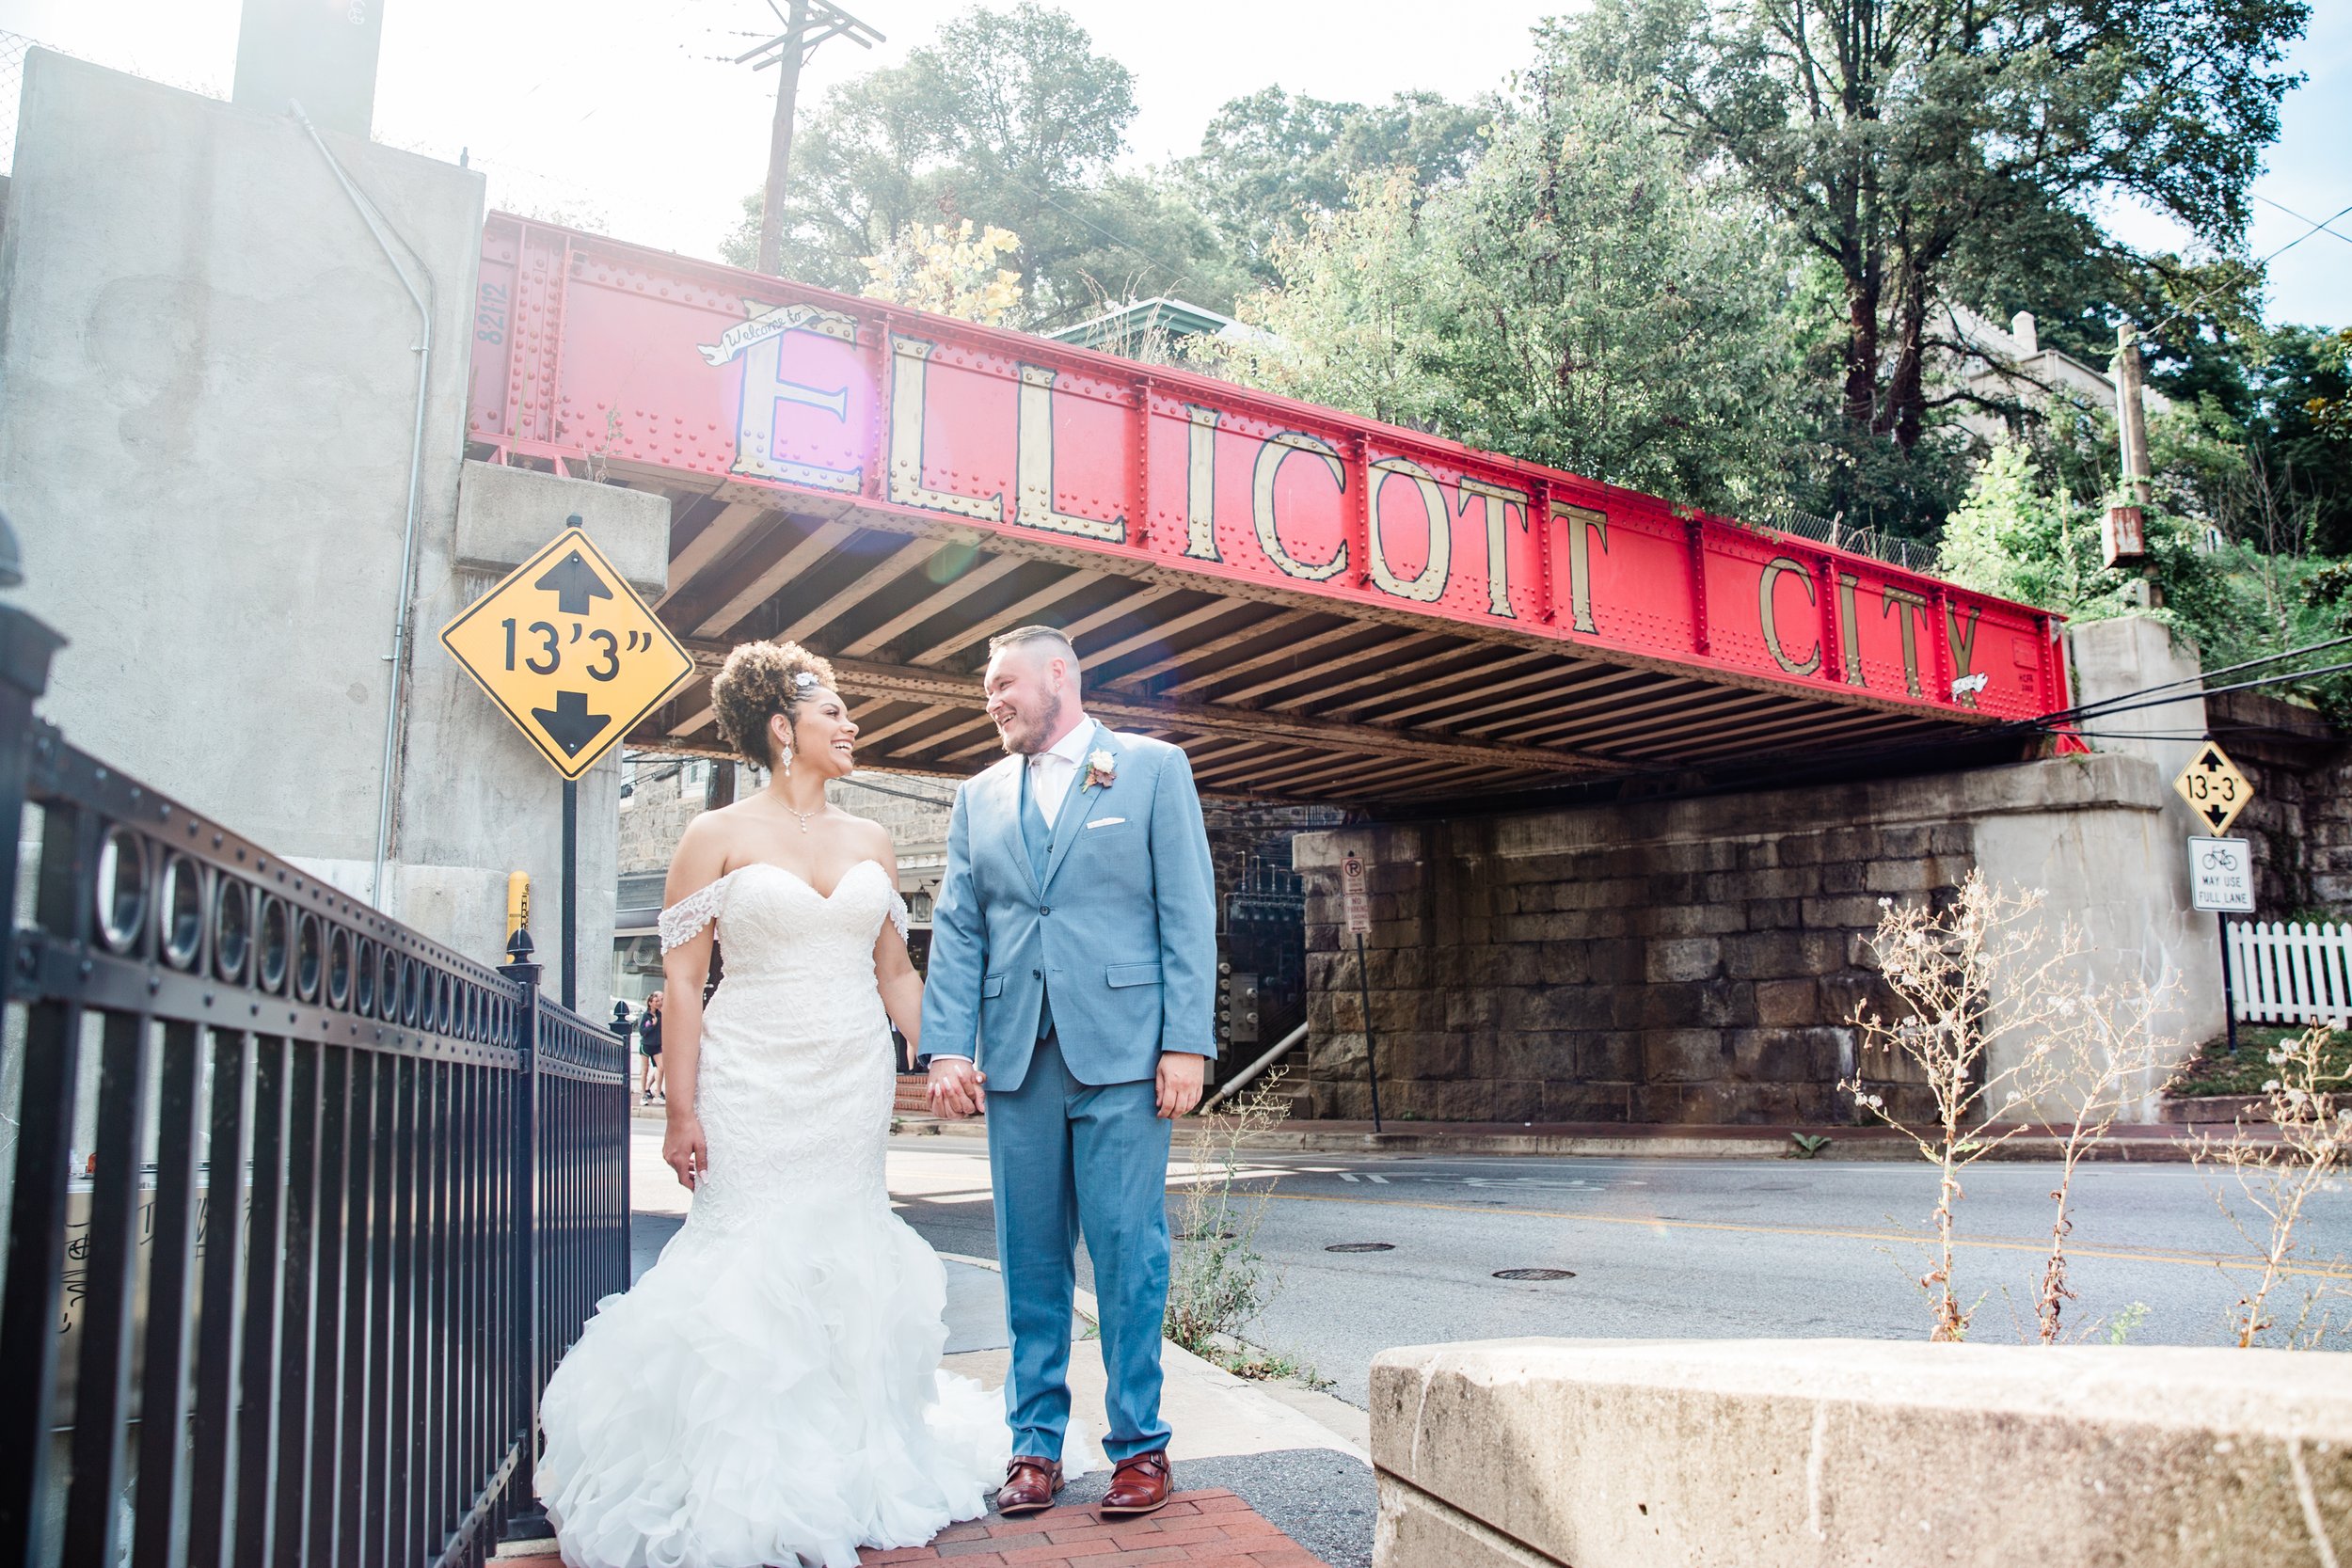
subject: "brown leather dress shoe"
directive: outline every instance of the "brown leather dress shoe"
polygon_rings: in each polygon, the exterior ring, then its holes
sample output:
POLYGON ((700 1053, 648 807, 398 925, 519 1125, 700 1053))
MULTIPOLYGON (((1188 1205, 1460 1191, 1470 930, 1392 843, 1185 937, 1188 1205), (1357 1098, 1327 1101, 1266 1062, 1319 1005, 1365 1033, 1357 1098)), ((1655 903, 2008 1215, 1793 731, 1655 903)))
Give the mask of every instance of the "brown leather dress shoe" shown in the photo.
POLYGON ((1170 1466, 1165 1450, 1153 1450, 1135 1455, 1119 1462, 1100 1510, 1105 1518, 1134 1517, 1156 1512, 1169 1500, 1171 1490, 1170 1466))
POLYGON ((1031 1456, 1015 1456, 1009 1461, 1006 1481, 996 1497, 997 1511, 1004 1517, 1018 1517, 1043 1512, 1053 1506, 1055 1495, 1064 1483, 1060 1463, 1031 1456))

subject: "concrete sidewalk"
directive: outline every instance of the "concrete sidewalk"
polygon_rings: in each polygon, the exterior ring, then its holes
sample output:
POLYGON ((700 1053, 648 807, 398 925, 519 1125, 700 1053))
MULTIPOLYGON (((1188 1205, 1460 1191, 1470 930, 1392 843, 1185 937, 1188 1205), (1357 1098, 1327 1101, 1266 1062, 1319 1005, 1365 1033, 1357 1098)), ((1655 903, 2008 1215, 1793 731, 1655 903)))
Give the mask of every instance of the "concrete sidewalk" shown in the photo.
MULTIPOLYGON (((1285 1121, 1240 1139, 1239 1147, 1265 1152, 1413 1153, 1456 1156, 1629 1157, 1749 1160, 1794 1156, 1797 1132, 1830 1140, 1814 1158, 1848 1161, 1916 1161, 1920 1152, 1907 1136, 1884 1126, 1672 1126, 1599 1123, 1446 1123, 1391 1120, 1377 1132, 1369 1121, 1285 1121)), ((2113 1127, 2088 1156, 2101 1162, 2188 1163, 2203 1132, 2227 1136, 2227 1128, 2164 1123, 2113 1127)), ((2039 1129, 2010 1135, 1985 1157, 2002 1161, 2040 1161, 2058 1158, 2062 1140, 2039 1129)), ((985 1138, 980 1119, 948 1120, 902 1114, 898 1122, 901 1135, 985 1138)), ((2249 1136, 2275 1140, 2275 1131, 2250 1127, 2249 1136)))
MULTIPOLYGON (((1109 1481, 1107 1469, 1071 1479, 1056 1510, 1035 1518, 1007 1522, 992 1515, 951 1529, 930 1547, 864 1555, 869 1562, 1028 1563, 1047 1568, 1082 1559, 1091 1568, 1124 1563, 1214 1564, 1236 1568, 1369 1568, 1376 1500, 1369 1462, 1369 1417, 1363 1410, 1311 1389, 1248 1383, 1170 1343, 1163 1343, 1163 1413, 1174 1433, 1169 1451, 1182 1499, 1152 1518, 1105 1527, 1091 1511, 1109 1481)), ((999 1275, 991 1259, 942 1253, 947 1277, 946 1369, 1001 1389, 1010 1360, 999 1275)), ((660 1160, 659 1132, 642 1126, 632 1143, 632 1278, 643 1274, 682 1223, 689 1196, 660 1160)), ((1078 1291, 1070 1372, 1074 1412, 1102 1433, 1105 1375, 1094 1329, 1096 1300, 1078 1291)), ((894 1196, 961 1194, 969 1173, 893 1150, 890 1181, 894 1196)), ((555 1562, 552 1547, 532 1555, 501 1554, 501 1561, 555 1562)))

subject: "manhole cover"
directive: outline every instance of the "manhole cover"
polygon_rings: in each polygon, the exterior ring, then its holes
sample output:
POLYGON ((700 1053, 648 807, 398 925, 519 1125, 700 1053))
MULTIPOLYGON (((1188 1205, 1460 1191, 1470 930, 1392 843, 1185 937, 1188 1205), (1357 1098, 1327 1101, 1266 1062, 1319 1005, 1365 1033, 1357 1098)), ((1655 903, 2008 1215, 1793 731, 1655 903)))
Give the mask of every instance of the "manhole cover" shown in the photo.
POLYGON ((1573 1278, 1574 1275, 1572 1271, 1549 1268, 1519 1268, 1498 1271, 1491 1276, 1498 1279, 1516 1281, 1549 1281, 1573 1278))
POLYGON ((1327 1245, 1325 1250, 1331 1253, 1377 1253, 1394 1250, 1393 1243, 1352 1243, 1327 1245))

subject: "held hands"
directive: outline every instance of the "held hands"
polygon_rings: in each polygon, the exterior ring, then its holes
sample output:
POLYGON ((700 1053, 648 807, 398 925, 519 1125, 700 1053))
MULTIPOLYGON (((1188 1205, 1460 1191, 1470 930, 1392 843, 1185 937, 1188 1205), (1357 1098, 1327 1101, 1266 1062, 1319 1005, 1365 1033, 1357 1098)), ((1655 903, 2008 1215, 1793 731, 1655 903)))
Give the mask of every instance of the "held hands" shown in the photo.
POLYGON ((1202 1098, 1206 1058, 1196 1053, 1165 1053, 1159 1057, 1155 1077, 1157 1114, 1160 1117, 1172 1120, 1193 1111, 1202 1098))
POLYGON ((981 1112, 985 1077, 968 1058, 942 1055, 931 1058, 926 1089, 932 1113, 946 1118, 960 1119, 981 1112))
POLYGON ((667 1117, 662 1159, 675 1173, 681 1184, 691 1191, 697 1187, 699 1180, 707 1174, 709 1160, 707 1143, 699 1118, 691 1112, 673 1111, 667 1117))

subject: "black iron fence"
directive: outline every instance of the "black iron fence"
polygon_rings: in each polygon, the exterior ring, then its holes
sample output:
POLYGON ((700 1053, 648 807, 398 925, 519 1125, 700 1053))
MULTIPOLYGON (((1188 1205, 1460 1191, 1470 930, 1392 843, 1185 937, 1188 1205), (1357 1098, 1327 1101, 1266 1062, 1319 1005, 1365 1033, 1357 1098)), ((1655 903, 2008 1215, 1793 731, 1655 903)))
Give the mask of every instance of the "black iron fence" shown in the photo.
POLYGON ((13 911, 0 1085, 5 1260, 0 1275, 0 1566, 479 1563, 506 1533, 530 1532, 537 1392, 599 1297, 628 1284, 628 1114, 625 1050, 607 1030, 538 994, 535 964, 490 968, 438 945, 71 745, 31 713, 53 642, 30 617, 0 606, 0 908, 13 911))

